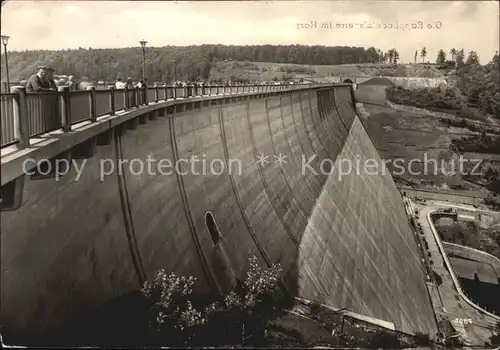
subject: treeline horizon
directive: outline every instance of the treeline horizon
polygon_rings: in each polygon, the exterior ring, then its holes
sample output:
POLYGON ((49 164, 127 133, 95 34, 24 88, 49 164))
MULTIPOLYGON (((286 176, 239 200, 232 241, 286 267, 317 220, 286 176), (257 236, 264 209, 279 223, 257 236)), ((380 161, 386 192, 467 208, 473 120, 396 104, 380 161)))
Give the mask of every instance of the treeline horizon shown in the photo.
MULTIPOLYGON (((381 63, 384 56, 384 51, 372 47, 368 48, 343 46, 269 45, 205 45, 146 47, 146 77, 151 81, 172 81, 174 69, 176 80, 185 80, 208 79, 210 70, 217 61, 228 60, 316 65, 332 65, 362 63, 381 63)), ((34 50, 8 51, 10 81, 26 79, 35 73, 37 65, 53 66, 57 74, 73 75, 77 78, 85 77, 94 80, 112 80, 129 77, 136 79, 142 77, 142 51, 141 47, 96 49, 90 48, 52 50, 34 50)))
MULTIPOLYGON (((210 71, 217 61, 244 61, 309 65, 331 65, 373 63, 387 63, 398 64, 399 54, 395 48, 386 51, 373 47, 366 48, 362 47, 313 45, 227 45, 216 44, 212 45, 204 45, 145 47, 146 75, 149 81, 172 81, 175 75, 176 80, 208 80, 210 71)), ((37 65, 45 65, 53 67, 58 75, 72 75, 79 79, 86 78, 92 80, 114 81, 118 78, 124 79, 128 77, 139 80, 142 76, 142 47, 94 49, 81 47, 76 49, 8 51, 10 81, 17 81, 27 79, 36 72, 37 65)), ((4 64, 2 64, 2 76, 5 76, 4 64)), ((426 56, 425 52, 421 57, 423 62, 426 56)))

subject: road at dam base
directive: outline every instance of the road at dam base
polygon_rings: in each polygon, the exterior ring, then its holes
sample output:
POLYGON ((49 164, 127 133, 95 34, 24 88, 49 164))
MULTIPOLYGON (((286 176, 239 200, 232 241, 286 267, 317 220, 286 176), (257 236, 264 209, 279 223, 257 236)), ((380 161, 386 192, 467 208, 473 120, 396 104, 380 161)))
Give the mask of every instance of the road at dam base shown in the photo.
POLYGON ((287 289, 295 295, 394 323, 398 330, 436 334, 435 318, 425 284, 425 273, 400 195, 389 172, 370 175, 362 171, 353 171, 339 179, 338 166, 341 159, 348 159, 352 164, 369 159, 382 161, 355 112, 350 85, 306 90, 226 105, 214 105, 160 117, 123 134, 116 132, 112 144, 99 146, 95 155, 87 160, 81 178, 75 182, 75 169, 60 179, 29 180, 29 199, 19 210, 1 213, 2 324, 6 343, 9 335, 28 338, 63 325, 80 313, 98 307, 107 301, 140 288, 140 284, 160 269, 197 277, 197 292, 226 291, 234 285, 236 277, 243 279, 251 255, 256 255, 263 266, 279 262, 283 268, 282 278, 287 289), (242 170, 228 173, 196 175, 183 163, 186 175, 132 174, 128 165, 101 180, 101 159, 136 159, 187 159, 194 155, 201 159, 239 160, 242 170), (215 245, 206 227, 205 214, 208 210, 212 213, 222 237, 221 243, 215 245), (336 164, 331 174, 321 174, 323 159, 330 159, 336 164), (315 155, 310 165, 316 172, 302 172, 303 157, 308 160, 315 155), (280 153, 287 156, 281 167, 272 158, 280 153), (258 165, 255 159, 261 153, 268 155, 268 161, 258 165))

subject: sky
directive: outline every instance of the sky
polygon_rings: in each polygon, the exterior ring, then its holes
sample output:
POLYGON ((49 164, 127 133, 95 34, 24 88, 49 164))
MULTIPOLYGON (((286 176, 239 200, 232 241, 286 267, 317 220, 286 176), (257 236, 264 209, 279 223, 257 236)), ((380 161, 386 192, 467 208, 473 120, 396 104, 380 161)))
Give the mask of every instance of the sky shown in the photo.
POLYGON ((289 44, 375 47, 385 51, 391 48, 397 48, 402 62, 412 62, 415 50, 426 47, 428 60, 434 61, 439 49, 444 49, 447 54, 452 47, 476 51, 479 55, 481 63, 487 63, 499 49, 499 3, 495 1, 347 1, 206 1, 202 2, 188 1, 169 2, 160 1, 31 1, 10 0, 2 1, 1 33, 11 37, 8 44, 9 50, 41 49, 63 49, 83 47, 102 48, 135 47, 141 39, 147 40, 149 46, 216 44, 237 45, 289 44), (302 24, 316 22, 317 28, 304 28, 302 24), (323 23, 330 27, 321 29, 323 23))

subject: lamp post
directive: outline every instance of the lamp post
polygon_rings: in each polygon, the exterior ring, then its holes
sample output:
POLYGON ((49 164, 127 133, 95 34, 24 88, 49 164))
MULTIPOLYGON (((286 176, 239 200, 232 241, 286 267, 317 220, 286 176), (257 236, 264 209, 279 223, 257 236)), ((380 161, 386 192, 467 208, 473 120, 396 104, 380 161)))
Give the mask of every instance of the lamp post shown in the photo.
POLYGON ((7 47, 8 41, 10 37, 2 35, 1 37, 2 43, 4 47, 5 53, 5 62, 7 81, 7 92, 10 92, 10 82, 8 66, 7 47))
POLYGON ((172 62, 172 77, 173 83, 172 81, 173 85, 176 81, 176 62, 174 59, 172 62))
POLYGON ((145 47, 148 41, 142 40, 139 42, 142 48, 142 78, 144 81, 145 77, 145 47))

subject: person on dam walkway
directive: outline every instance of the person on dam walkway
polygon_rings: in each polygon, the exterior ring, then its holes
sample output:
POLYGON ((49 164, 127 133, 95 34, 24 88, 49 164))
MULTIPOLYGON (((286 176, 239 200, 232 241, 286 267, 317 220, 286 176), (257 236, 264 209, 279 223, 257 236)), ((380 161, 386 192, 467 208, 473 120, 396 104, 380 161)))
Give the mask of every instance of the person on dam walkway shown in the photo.
POLYGON ((47 67, 47 76, 46 74, 47 79, 49 82, 51 89, 54 89, 56 92, 58 88, 58 87, 54 79, 54 69, 50 67, 47 67))
POLYGON ((123 82, 121 78, 118 78, 116 82, 115 83, 115 89, 119 89, 120 90, 125 88, 126 84, 127 83, 123 82))
POLYGON ((52 86, 47 76, 48 71, 46 66, 37 66, 37 73, 31 76, 28 80, 26 84, 26 92, 43 92, 58 91, 52 86))

